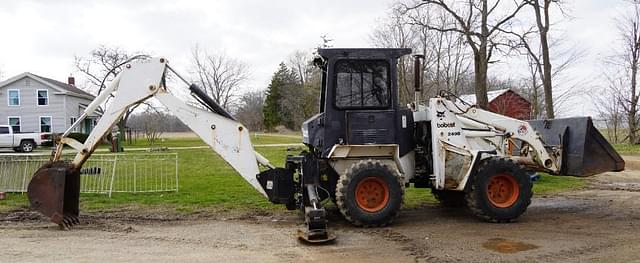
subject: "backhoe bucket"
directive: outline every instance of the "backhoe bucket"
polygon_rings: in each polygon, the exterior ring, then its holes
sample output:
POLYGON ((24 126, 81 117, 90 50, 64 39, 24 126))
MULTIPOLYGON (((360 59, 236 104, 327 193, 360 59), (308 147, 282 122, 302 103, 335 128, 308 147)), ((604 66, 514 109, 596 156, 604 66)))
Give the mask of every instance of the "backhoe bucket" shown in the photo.
POLYGON ((624 161, 603 136, 594 126, 590 117, 579 117, 575 118, 570 118, 547 120, 534 120, 529 122, 540 135, 546 145, 562 145, 562 159, 560 175, 576 176, 581 177, 588 176, 609 171, 623 171, 625 165, 624 161))
POLYGON ((30 208, 37 211, 50 218, 52 222, 56 223, 62 227, 68 228, 79 223, 79 206, 80 176, 79 171, 67 163, 60 161, 48 163, 41 167, 34 175, 28 186, 27 194, 30 201, 30 208))

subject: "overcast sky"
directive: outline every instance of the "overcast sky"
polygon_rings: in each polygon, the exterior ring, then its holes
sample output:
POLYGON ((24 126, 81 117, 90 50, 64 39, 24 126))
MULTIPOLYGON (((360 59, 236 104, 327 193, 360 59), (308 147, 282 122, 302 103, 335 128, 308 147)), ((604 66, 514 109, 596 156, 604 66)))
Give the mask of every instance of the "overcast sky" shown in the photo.
MULTIPOLYGON (((130 51, 144 51, 168 58, 175 68, 186 73, 191 50, 197 43, 201 48, 213 51, 223 51, 250 64, 253 78, 247 87, 251 89, 264 89, 279 63, 295 50, 310 50, 319 44, 321 35, 328 34, 335 47, 370 47, 368 36, 379 18, 384 16, 393 0, 384 0, 262 1, 244 0, 208 1, 116 0, 112 1, 34 0, 2 1, 0 12, 0 70, 5 78, 27 71, 63 81, 71 74, 78 76, 72 65, 74 55, 84 56, 99 45, 118 46, 130 51)), ((588 55, 574 73, 578 79, 598 75, 601 57, 606 55, 616 37, 612 19, 624 9, 623 0, 576 0, 570 2, 569 10, 574 18, 565 24, 566 29, 562 37, 584 49, 588 55)), ((491 74, 496 74, 497 67, 491 74)))

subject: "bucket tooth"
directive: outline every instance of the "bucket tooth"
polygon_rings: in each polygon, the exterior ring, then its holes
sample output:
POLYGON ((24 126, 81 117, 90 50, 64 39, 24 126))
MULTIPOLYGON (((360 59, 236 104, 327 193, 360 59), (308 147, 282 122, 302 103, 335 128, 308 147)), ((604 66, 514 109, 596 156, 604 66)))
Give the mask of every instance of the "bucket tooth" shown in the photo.
POLYGON ((79 218, 76 216, 71 216, 71 218, 72 222, 76 225, 80 223, 79 218))
POLYGON ((64 226, 67 228, 71 228, 72 224, 70 220, 68 218, 64 218, 63 221, 64 226))
POLYGON ((77 217, 72 215, 68 215, 66 216, 65 217, 65 222, 70 226, 74 226, 79 224, 79 221, 77 217))

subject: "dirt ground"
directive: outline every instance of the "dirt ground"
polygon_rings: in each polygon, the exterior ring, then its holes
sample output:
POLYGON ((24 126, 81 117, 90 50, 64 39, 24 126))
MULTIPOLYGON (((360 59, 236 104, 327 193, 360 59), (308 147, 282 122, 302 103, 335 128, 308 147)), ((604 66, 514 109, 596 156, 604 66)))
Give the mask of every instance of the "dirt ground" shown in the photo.
POLYGON ((601 175, 591 178, 588 189, 549 196, 536 196, 528 210, 518 222, 509 224, 493 224, 479 221, 464 210, 429 206, 419 209, 404 211, 393 225, 385 228, 369 229, 352 227, 340 218, 337 211, 331 211, 331 229, 339 236, 334 244, 310 247, 295 240, 295 232, 301 226, 297 216, 284 213, 269 214, 220 215, 188 218, 165 216, 154 213, 136 216, 134 210, 129 213, 81 216, 84 223, 69 231, 62 231, 36 214, 26 211, 15 211, 0 215, 0 261, 5 262, 128 262, 306 262, 310 261, 379 262, 450 262, 455 261, 494 262, 498 261, 511 262, 640 262, 640 172, 628 171, 601 175))

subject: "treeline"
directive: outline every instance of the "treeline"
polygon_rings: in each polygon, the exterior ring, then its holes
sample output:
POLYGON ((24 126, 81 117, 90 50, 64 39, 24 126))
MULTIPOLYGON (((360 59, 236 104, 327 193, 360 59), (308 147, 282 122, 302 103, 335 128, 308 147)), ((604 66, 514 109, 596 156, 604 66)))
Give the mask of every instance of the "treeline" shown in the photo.
POLYGON ((154 111, 145 111, 145 112, 134 114, 130 117, 127 123, 127 128, 137 131, 143 132, 152 130, 162 132, 188 132, 191 130, 175 116, 166 113, 161 111, 156 112, 154 111))
MULTIPOLYGON (((563 38, 562 25, 572 16, 566 12, 569 2, 552 0, 519 0, 515 1, 495 0, 460 1, 448 0, 399 0, 393 4, 377 25, 372 25, 370 45, 378 47, 412 48, 415 54, 424 54, 422 99, 427 100, 443 89, 457 95, 475 93, 479 107, 488 107, 487 91, 494 89, 510 88, 525 96, 532 104, 532 118, 553 118, 575 107, 575 97, 592 95, 592 103, 597 104, 598 116, 615 135, 620 128, 628 131, 626 136, 614 140, 621 142, 638 143, 640 135, 639 93, 637 89, 637 79, 640 55, 640 0, 624 2, 628 7, 615 20, 621 41, 611 40, 613 50, 603 58, 605 72, 596 72, 596 80, 575 79, 570 69, 579 63, 586 52, 581 50, 579 43, 568 43, 563 38)), ((312 66, 313 51, 296 51, 282 61, 268 85, 248 92, 248 82, 251 78, 251 65, 225 53, 211 52, 196 46, 192 49, 189 81, 199 84, 213 99, 236 116, 238 120, 254 131, 272 130, 282 127, 297 131, 302 122, 318 112, 321 77, 319 70, 312 66)), ((123 62, 133 59, 149 59, 145 52, 126 52, 121 49, 101 46, 86 57, 76 57, 76 68, 89 79, 88 89, 97 93, 104 88, 102 80, 110 81, 121 69, 123 62)), ((398 84, 401 104, 409 103, 413 97, 413 83, 412 58, 406 55, 398 63, 398 84)), ((132 107, 118 126, 122 129, 137 109, 132 107)), ((324 36, 320 47, 328 47, 329 40, 324 36)))

